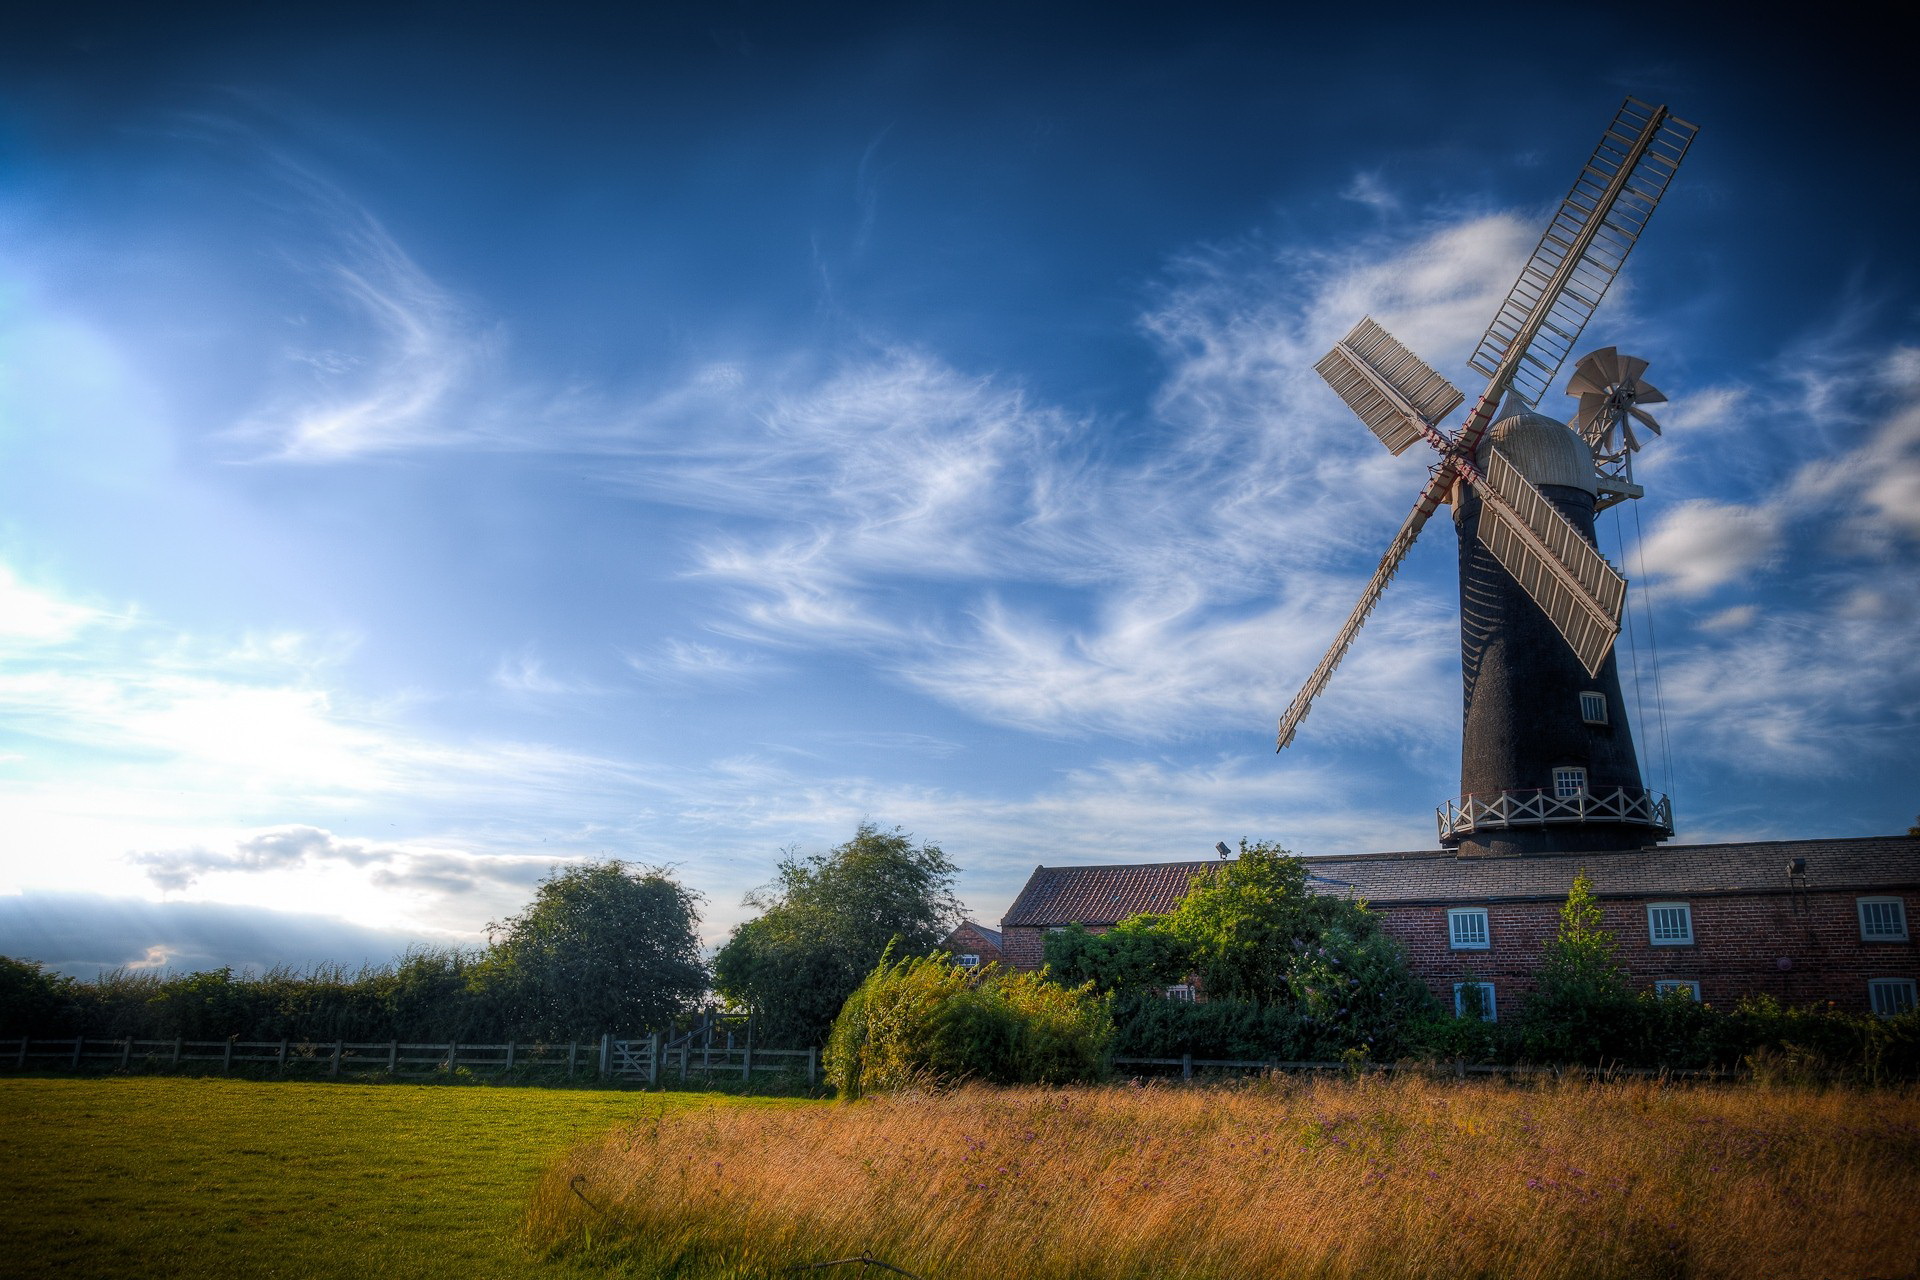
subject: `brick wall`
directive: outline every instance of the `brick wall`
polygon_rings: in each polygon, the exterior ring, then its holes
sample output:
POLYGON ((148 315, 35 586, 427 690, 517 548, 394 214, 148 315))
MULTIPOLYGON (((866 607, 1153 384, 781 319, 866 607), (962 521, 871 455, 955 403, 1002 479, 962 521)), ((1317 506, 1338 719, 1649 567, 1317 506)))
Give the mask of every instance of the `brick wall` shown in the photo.
POLYGON ((1003 950, 978 930, 972 922, 964 922, 954 930, 942 944, 943 949, 955 955, 971 954, 978 955, 982 965, 1004 961, 1003 950))
MULTIPOLYGON (((1847 1010, 1869 1010, 1868 979, 1882 977, 1920 978, 1920 954, 1911 940, 1920 921, 1920 894, 1877 894, 1903 898, 1909 929, 1909 942, 1862 942, 1854 892, 1804 892, 1668 897, 1601 897, 1603 927, 1613 933, 1633 984, 1645 988, 1662 979, 1698 981, 1703 1001, 1724 1005, 1748 994, 1769 994, 1791 1004, 1831 1001, 1847 1010), (1647 909, 1650 903, 1686 901, 1691 911, 1694 943, 1681 946, 1655 946, 1650 942, 1647 909)), ((1453 983, 1469 976, 1495 984, 1497 1007, 1504 1017, 1533 986, 1533 973, 1544 945, 1557 928, 1561 900, 1458 903, 1487 910, 1490 948, 1481 952, 1452 949, 1447 904, 1375 906, 1386 931, 1406 948, 1414 972, 1450 1007, 1453 983)), ((1003 928, 1003 950, 1009 966, 1037 969, 1043 961, 1044 927, 1003 928)))
MULTIPOLYGON (((1920 895, 1872 895, 1904 897, 1911 940, 1900 943, 1862 941, 1854 893, 1805 892, 1794 894, 1735 894, 1681 898, 1602 899, 1603 927, 1613 933, 1633 984, 1645 988, 1662 979, 1698 981, 1702 1000, 1723 1005, 1749 994, 1769 994, 1792 1004, 1831 1001, 1848 1010, 1869 1010, 1868 979, 1882 977, 1920 978, 1920 960, 1911 939, 1920 895), (1652 902, 1680 902, 1690 907, 1694 940, 1690 945, 1653 945, 1646 910, 1652 902)), ((1560 902, 1460 904, 1485 907, 1491 946, 1482 952, 1451 947, 1446 905, 1379 906, 1385 930, 1406 948, 1413 969, 1441 999, 1451 1004, 1453 983, 1469 976, 1494 983, 1503 1014, 1533 987, 1532 973, 1544 945, 1557 928, 1560 902)))

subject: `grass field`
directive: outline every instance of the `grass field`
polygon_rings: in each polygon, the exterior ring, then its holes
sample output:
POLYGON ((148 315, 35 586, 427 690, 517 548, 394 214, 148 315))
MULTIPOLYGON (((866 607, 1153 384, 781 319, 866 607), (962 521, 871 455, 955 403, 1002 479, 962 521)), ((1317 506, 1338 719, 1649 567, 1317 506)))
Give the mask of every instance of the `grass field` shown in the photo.
POLYGON ((864 1251, 930 1280, 1286 1280, 1303 1277, 1589 1280, 1697 1277, 1730 1280, 1913 1276, 1920 1267, 1920 1093, 1569 1083, 1537 1087, 1402 1079, 1274 1081, 1238 1088, 973 1089, 942 1097, 877 1098, 854 1106, 684 1112, 630 1126, 585 1147, 546 1174, 532 1213, 535 1235, 617 1274, 697 1280, 753 1276, 864 1251), (575 1177, 609 1213, 589 1212, 568 1188, 575 1177))
POLYGON ((794 1106, 710 1095, 339 1083, 253 1082, 186 1078, 0 1078, 0 1170, 4 1170, 5 1203, 0 1205, 0 1276, 153 1278, 325 1277, 485 1280, 496 1277, 573 1273, 572 1261, 540 1263, 524 1241, 527 1200, 544 1166, 582 1139, 643 1118, 702 1111, 794 1106))

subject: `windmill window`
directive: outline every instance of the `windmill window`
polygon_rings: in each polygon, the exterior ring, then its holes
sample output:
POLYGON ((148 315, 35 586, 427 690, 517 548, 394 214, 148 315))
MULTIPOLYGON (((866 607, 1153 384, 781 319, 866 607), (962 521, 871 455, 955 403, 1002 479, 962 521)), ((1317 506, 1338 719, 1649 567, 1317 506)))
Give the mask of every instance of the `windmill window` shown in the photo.
POLYGON ((956 962, 960 967, 969 968, 976 968, 980 966, 981 958, 978 954, 962 954, 956 957, 956 962))
POLYGON ((1655 903, 1647 907, 1650 943, 1656 946, 1691 945, 1694 941, 1689 903, 1655 903))
POLYGON ((1683 980, 1667 979, 1654 982, 1655 994, 1663 996, 1676 992, 1686 992, 1695 1003, 1700 1002, 1701 998, 1698 980, 1683 980))
POLYGON ((1196 995, 1194 987, 1189 984, 1176 984, 1165 989, 1166 998, 1173 1001, 1191 1003, 1195 1001, 1196 995))
POLYGON ((1598 692, 1581 692, 1580 697, 1580 706, 1583 721, 1589 724, 1604 725, 1609 723, 1606 697, 1598 692))
POLYGON ((1452 909, 1448 912, 1450 947, 1456 950, 1490 950, 1490 937, 1487 912, 1483 909, 1452 909))
POLYGON ((1868 986, 1872 1012, 1883 1017, 1891 1017, 1913 1011, 1916 1006, 1916 984, 1914 980, 1903 978, 1870 979, 1868 986))
POLYGON ((1554 769, 1553 774, 1554 796, 1558 799, 1572 799, 1587 793, 1587 770, 1582 767, 1563 767, 1554 769))
POLYGON ((1485 982, 1464 981, 1453 984, 1455 1012, 1457 1016, 1491 1022, 1497 1020, 1497 1008, 1494 984, 1485 982))
POLYGON ((1869 897, 1856 900, 1862 940, 1904 942, 1909 938, 1903 899, 1889 897, 1869 897))

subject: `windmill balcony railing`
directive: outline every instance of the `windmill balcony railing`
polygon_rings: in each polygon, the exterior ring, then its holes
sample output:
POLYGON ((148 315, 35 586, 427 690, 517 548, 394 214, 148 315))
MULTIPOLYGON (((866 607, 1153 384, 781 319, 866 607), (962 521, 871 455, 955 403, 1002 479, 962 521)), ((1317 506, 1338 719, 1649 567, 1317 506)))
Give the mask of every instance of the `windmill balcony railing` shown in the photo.
POLYGON ((1608 790, 1560 795, 1545 789, 1514 790, 1468 795, 1448 802, 1436 812, 1442 841, 1486 830, 1568 823, 1623 823, 1646 826, 1671 836, 1673 828, 1670 798, 1662 793, 1621 787, 1608 790))

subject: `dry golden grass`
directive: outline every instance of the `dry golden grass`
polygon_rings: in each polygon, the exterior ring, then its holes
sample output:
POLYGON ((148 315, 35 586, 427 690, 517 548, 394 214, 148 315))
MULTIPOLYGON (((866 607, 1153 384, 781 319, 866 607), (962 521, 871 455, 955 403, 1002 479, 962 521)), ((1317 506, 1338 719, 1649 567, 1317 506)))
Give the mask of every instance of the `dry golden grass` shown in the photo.
POLYGON ((547 1173, 531 1209, 534 1238, 636 1276, 764 1276, 784 1267, 869 1252, 931 1280, 1300 1277, 1850 1277, 1914 1275, 1920 1264, 1912 1211, 1920 1202, 1920 1093, 1676 1087, 1644 1082, 1517 1087, 1401 1079, 1270 1081, 1239 1088, 980 1089, 776 1111, 712 1110, 661 1116, 579 1149, 547 1173))

